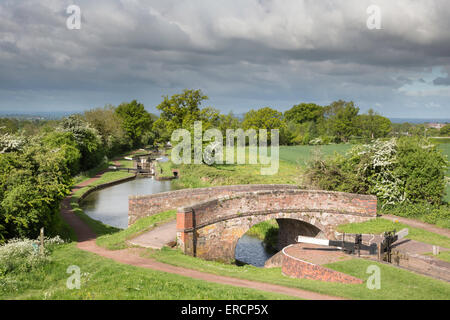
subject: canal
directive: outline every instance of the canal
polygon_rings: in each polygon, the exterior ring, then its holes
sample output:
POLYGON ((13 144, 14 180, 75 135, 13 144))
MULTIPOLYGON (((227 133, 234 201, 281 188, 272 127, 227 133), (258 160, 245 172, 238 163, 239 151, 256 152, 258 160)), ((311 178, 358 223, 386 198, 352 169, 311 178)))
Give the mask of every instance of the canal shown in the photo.
MULTIPOLYGON (((136 179, 96 191, 88 195, 81 203, 81 207, 88 216, 105 224, 124 229, 128 227, 128 197, 131 195, 146 195, 175 190, 170 181, 158 181, 153 178, 136 178, 136 179)), ((246 264, 250 264, 259 267, 263 267, 265 261, 273 255, 266 250, 261 240, 244 234, 240 239, 236 247, 236 260, 246 264)))

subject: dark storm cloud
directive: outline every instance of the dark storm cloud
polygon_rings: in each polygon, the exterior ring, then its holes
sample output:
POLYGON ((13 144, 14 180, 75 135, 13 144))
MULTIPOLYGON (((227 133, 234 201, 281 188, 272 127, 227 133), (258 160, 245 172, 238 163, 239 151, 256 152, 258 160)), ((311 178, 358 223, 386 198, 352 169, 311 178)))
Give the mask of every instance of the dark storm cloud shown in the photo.
POLYGON ((426 87, 415 86, 430 74, 433 67, 447 68, 450 64, 450 2, 442 0, 416 1, 411 0, 387 1, 338 0, 334 1, 283 0, 265 1, 252 0, 198 1, 163 0, 157 1, 123 0, 76 1, 82 12, 82 30, 67 30, 66 25, 66 9, 73 1, 43 0, 9 0, 0 2, 0 109, 19 108, 26 110, 61 108, 76 110, 138 98, 151 109, 160 101, 163 94, 172 94, 184 88, 202 88, 211 98, 210 104, 227 111, 243 112, 248 109, 268 105, 283 109, 303 100, 326 104, 341 98, 354 101, 364 109, 371 107, 387 115, 430 115, 429 110, 423 113, 421 106, 432 105, 437 115, 450 115, 448 77, 439 77, 426 87), (382 15, 382 30, 370 30, 366 27, 367 7, 372 4, 380 5, 382 15))

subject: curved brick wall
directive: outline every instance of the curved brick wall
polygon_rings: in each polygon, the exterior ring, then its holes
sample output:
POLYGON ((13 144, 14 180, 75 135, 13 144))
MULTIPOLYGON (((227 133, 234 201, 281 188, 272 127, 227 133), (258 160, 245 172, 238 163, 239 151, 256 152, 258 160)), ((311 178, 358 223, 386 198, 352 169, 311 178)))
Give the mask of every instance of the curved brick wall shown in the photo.
MULTIPOLYGON (((333 239, 337 226, 341 224, 367 221, 376 217, 377 203, 376 197, 371 196, 334 192, 292 189, 281 189, 250 192, 218 198, 179 209, 177 216, 177 232, 178 243, 185 253, 207 259, 229 261, 234 259, 234 252, 238 239, 254 225, 270 219, 284 219, 297 220, 315 227, 316 230, 320 230, 320 235, 329 239, 333 239)), ((304 229, 304 224, 298 224, 301 228, 295 228, 296 223, 281 223, 280 228, 280 234, 291 234, 290 243, 294 243, 296 235, 300 235, 304 229)))
POLYGON ((289 250, 290 246, 282 250, 283 257, 282 264, 282 273, 287 276, 297 278, 303 278, 308 279, 351 284, 361 284, 364 282, 362 280, 343 273, 304 261, 290 255, 289 250))
POLYGON ((169 210, 176 209, 180 207, 192 205, 204 201, 223 196, 229 196, 239 193, 266 190, 298 189, 298 187, 294 185, 238 185, 234 186, 225 186, 205 188, 190 189, 186 189, 142 196, 129 196, 129 211, 128 224, 131 225, 137 220, 144 217, 169 210))

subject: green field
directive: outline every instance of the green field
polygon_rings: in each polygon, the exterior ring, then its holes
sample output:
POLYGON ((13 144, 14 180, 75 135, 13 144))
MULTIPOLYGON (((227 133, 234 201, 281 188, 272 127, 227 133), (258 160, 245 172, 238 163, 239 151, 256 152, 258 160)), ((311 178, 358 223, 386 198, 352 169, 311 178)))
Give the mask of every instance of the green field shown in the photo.
POLYGON ((304 167, 313 159, 315 153, 318 153, 326 157, 332 156, 335 153, 344 154, 350 150, 353 145, 349 144, 334 144, 336 145, 313 146, 280 146, 280 160, 297 164, 304 167))

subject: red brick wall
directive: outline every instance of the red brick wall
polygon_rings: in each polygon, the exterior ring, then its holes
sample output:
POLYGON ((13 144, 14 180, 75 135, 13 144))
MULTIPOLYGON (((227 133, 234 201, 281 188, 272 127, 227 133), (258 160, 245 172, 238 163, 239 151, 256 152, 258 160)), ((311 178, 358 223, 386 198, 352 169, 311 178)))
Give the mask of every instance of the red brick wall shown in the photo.
POLYGON ((228 196, 243 192, 248 192, 264 190, 291 189, 298 189, 298 187, 293 185, 240 185, 236 186, 226 186, 206 188, 190 189, 186 189, 161 193, 143 196, 129 196, 129 211, 128 224, 131 225, 137 220, 144 217, 169 210, 178 209, 176 208, 192 205, 207 200, 223 196, 228 196))
POLYGON ((340 272, 307 262, 291 256, 287 253, 285 248, 283 251, 282 273, 287 276, 296 278, 300 278, 324 281, 331 282, 336 282, 350 284, 361 284, 364 282, 362 280, 340 272))

